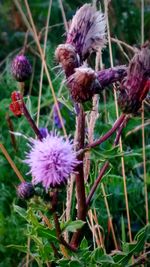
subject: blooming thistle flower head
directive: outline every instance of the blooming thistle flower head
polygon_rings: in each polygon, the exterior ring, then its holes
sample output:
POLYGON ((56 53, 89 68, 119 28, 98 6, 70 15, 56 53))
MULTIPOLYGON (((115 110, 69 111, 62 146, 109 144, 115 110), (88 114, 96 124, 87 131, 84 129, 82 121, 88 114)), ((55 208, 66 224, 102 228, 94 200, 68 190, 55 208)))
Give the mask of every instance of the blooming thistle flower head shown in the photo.
POLYGON ((104 15, 100 11, 96 11, 96 9, 90 4, 85 4, 78 10, 72 20, 72 22, 69 31, 67 35, 67 39, 66 43, 71 44, 79 55, 82 60, 85 60, 89 54, 93 51, 97 51, 99 48, 103 48, 105 46, 106 42, 106 23, 104 15))
POLYGON ((74 67, 75 68, 79 66, 79 57, 75 50, 75 49, 72 45, 68 44, 62 44, 58 46, 55 52, 55 56, 57 61, 62 65, 62 67, 64 70, 67 77, 71 75, 74 71, 74 67))
POLYGON ((63 138, 53 133, 49 133, 46 137, 41 140, 43 141, 31 139, 31 150, 27 154, 25 162, 29 165, 32 176, 33 177, 32 182, 34 184, 42 183, 43 187, 47 190, 51 187, 56 187, 60 185, 65 183, 69 177, 69 176, 74 170, 76 166, 79 162, 76 158, 76 154, 73 150, 73 144, 68 140, 65 141, 63 138))
POLYGON ((11 71, 13 76, 17 81, 22 82, 23 82, 29 78, 32 72, 32 68, 30 64, 30 63, 26 57, 27 56, 25 56, 21 54, 22 55, 18 55, 13 59, 11 67, 11 71))
POLYGON ((97 87, 100 86, 98 82, 96 72, 90 68, 86 67, 84 65, 80 67, 75 69, 75 73, 69 77, 67 83, 69 87, 71 94, 72 97, 75 102, 84 102, 92 99, 93 96, 97 87))
POLYGON ((124 113, 126 113, 137 114, 142 105, 142 101, 145 99, 150 88, 150 84, 149 80, 150 76, 150 50, 146 44, 145 46, 143 46, 141 50, 137 52, 131 61, 128 68, 127 72, 127 76, 122 82, 119 91, 118 102, 120 107, 124 113))
POLYGON ((19 198, 23 199, 27 199, 31 198, 34 194, 35 193, 34 188, 32 184, 33 183, 27 182, 22 182, 17 188, 17 194, 19 198))

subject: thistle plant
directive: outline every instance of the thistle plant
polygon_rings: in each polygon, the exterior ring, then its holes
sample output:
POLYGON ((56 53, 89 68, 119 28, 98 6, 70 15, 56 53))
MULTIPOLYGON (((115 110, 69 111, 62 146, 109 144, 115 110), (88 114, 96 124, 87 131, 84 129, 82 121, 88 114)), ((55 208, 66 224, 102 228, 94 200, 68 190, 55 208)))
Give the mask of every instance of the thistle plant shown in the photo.
MULTIPOLYGON (((26 137, 26 142, 27 148, 24 152, 25 157, 22 162, 28 170, 26 179, 17 188, 17 196, 23 200, 28 202, 28 209, 23 213, 21 209, 16 210, 27 220, 28 226, 28 234, 34 242, 38 243, 38 252, 35 250, 31 255, 36 257, 39 266, 45 266, 41 264, 49 266, 68 266, 60 263, 64 256, 67 265, 72 258, 77 260, 81 252, 87 253, 86 266, 99 266, 94 257, 94 265, 90 258, 91 254, 88 254, 89 244, 83 249, 88 227, 87 223, 88 219, 88 212, 93 202, 93 199, 100 184, 110 166, 111 158, 107 155, 106 161, 100 159, 103 164, 100 168, 96 165, 94 176, 94 180, 90 181, 92 174, 85 181, 85 154, 90 150, 94 155, 93 148, 99 149, 102 143, 110 141, 111 149, 117 153, 117 148, 121 135, 129 120, 141 111, 142 104, 148 94, 150 86, 150 53, 149 44, 145 44, 136 53, 130 61, 128 65, 120 65, 100 70, 96 70, 92 68, 90 58, 91 53, 101 51, 107 46, 106 20, 105 16, 101 11, 97 11, 91 4, 84 4, 76 13, 73 18, 68 31, 65 43, 60 45, 56 48, 55 55, 56 59, 60 64, 65 76, 65 83, 69 93, 69 101, 78 107, 78 112, 68 113, 76 119, 74 141, 72 131, 66 136, 62 136, 58 111, 53 104, 52 109, 54 124, 60 131, 53 129, 49 129, 49 125, 43 125, 44 119, 39 128, 35 121, 35 114, 30 114, 26 104, 26 98, 22 92, 16 90, 12 92, 11 96, 10 111, 20 120, 25 117, 30 128, 35 135, 26 137), (87 134, 88 114, 92 112, 92 107, 86 109, 85 105, 87 101, 91 102, 95 94, 101 95, 108 87, 110 92, 114 83, 118 86, 114 87, 117 92, 118 102, 120 109, 120 115, 109 130, 102 135, 100 131, 92 142, 88 141, 87 134), (71 215, 71 220, 66 222, 67 213, 65 205, 62 202, 61 198, 65 196, 66 192, 71 195, 72 206, 71 215), (67 185, 72 182, 72 191, 67 192, 67 185), (40 195, 36 194, 36 187, 42 188, 40 195), (38 253, 40 256, 34 256, 38 253)), ((19 82, 23 82, 30 77, 32 68, 25 55, 19 54, 13 59, 11 67, 11 72, 14 78, 19 82)), ((124 256, 120 252, 114 256, 109 256, 106 260, 106 266, 123 266, 124 262, 128 262, 133 255, 137 253, 136 245, 129 254, 124 256), (108 265, 111 258, 113 265, 108 265)), ((101 243, 101 252, 103 256, 107 256, 105 251, 101 243)), ((138 238, 136 242, 137 246, 142 246, 138 238)), ((100 266, 103 266, 103 259, 100 259, 100 266)), ((61 111, 61 105, 58 101, 58 107, 61 111)), ((142 232, 143 238, 147 239, 142 232)), ((145 231, 150 231, 147 227, 145 231)))

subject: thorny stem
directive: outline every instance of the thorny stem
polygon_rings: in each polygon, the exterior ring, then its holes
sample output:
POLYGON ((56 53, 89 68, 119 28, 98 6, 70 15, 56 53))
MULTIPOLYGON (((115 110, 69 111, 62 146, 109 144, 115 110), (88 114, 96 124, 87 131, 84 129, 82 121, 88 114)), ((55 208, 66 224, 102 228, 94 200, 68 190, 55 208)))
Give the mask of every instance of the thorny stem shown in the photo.
POLYGON ((56 211, 57 199, 57 191, 54 191, 53 193, 51 205, 52 205, 51 212, 53 213, 53 217, 56 231, 56 233, 58 241, 68 249, 75 252, 76 250, 76 249, 65 241, 62 235, 62 234, 61 230, 58 216, 56 211))
POLYGON ((99 174, 92 187, 88 196, 86 200, 86 205, 89 206, 91 200, 101 180, 107 170, 109 166, 109 162, 107 161, 106 161, 99 173, 99 174))
MULTIPOLYGON (((78 165, 76 172, 77 170, 76 178, 75 176, 76 181, 76 185, 77 203, 77 207, 78 205, 77 212, 77 217, 80 221, 81 220, 85 221, 86 217, 86 212, 87 214, 86 207, 86 203, 85 190, 84 181, 83 162, 83 154, 79 154, 81 155, 78 155, 78 160, 82 162, 78 165)), ((77 117, 76 132, 77 130, 77 150, 79 150, 83 148, 84 147, 85 131, 85 115, 82 107, 80 104, 80 109, 79 113, 77 117)), ((76 248, 78 245, 80 241, 79 239, 81 232, 81 230, 80 230, 75 233, 74 233, 71 241, 71 245, 76 248)))
POLYGON ((24 102, 22 102, 22 106, 23 112, 30 125, 34 131, 37 136, 39 140, 42 140, 43 136, 42 138, 42 135, 36 125, 34 121, 31 117, 28 111, 24 102))

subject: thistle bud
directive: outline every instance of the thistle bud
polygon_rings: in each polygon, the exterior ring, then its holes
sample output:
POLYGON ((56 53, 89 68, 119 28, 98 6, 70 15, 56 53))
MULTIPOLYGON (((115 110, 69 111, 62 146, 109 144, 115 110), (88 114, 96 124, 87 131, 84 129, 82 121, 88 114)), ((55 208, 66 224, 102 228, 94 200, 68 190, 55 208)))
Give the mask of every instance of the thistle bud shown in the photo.
POLYGON ((75 73, 71 76, 69 78, 67 82, 68 86, 69 86, 70 92, 72 97, 75 102, 84 102, 92 99, 92 97, 95 93, 95 91, 99 85, 96 74, 96 72, 90 68, 88 68, 83 66, 76 69, 75 68, 75 73))
POLYGON ((23 82, 29 78, 32 72, 32 69, 30 63, 26 57, 27 56, 21 55, 17 55, 13 60, 12 62, 11 69, 12 74, 15 79, 20 82, 23 82))
POLYGON ((142 105, 142 101, 145 99, 150 88, 149 77, 150 79, 150 50, 147 45, 144 47, 142 47, 141 51, 138 51, 133 58, 130 63, 127 72, 127 76, 122 82, 119 91, 118 99, 118 103, 121 109, 124 113, 132 114, 136 115, 141 107, 142 105))
POLYGON ((17 188, 17 193, 18 197, 25 200, 26 198, 26 200, 32 197, 34 194, 35 193, 34 188, 32 184, 33 183, 27 182, 22 182, 17 188))
POLYGON ((84 65, 80 67, 75 69, 75 73, 71 76, 70 76, 68 80, 68 84, 71 94, 72 97, 75 102, 84 102, 88 100, 92 99, 93 95, 95 94, 99 94, 104 88, 105 87, 113 83, 114 82, 122 80, 126 75, 126 66, 120 66, 103 70, 99 71, 95 71, 90 68, 86 68, 84 65))

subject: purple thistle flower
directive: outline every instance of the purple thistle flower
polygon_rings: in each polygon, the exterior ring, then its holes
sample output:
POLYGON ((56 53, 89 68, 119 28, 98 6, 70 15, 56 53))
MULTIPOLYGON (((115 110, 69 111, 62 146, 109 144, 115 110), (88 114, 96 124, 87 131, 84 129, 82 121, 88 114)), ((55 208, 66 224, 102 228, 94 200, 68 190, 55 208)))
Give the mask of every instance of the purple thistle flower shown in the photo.
POLYGON ((33 139, 31 139, 31 150, 27 154, 25 162, 30 166, 30 172, 33 177, 32 181, 34 185, 35 184, 42 183, 43 187, 47 190, 51 187, 55 187, 66 182, 70 174, 72 173, 79 162, 76 158, 76 154, 73 150, 73 144, 68 140, 65 141, 63 138, 53 133, 49 133, 42 141, 33 139))
POLYGON ((27 182, 22 182, 17 188, 17 194, 19 198, 23 199, 27 199, 31 198, 34 194, 35 193, 34 188, 32 184, 33 183, 27 182))
POLYGON ((32 72, 32 68, 30 64, 30 63, 26 57, 27 56, 21 55, 17 55, 13 60, 12 62, 11 69, 12 74, 17 81, 22 82, 23 82, 29 78, 32 72))

